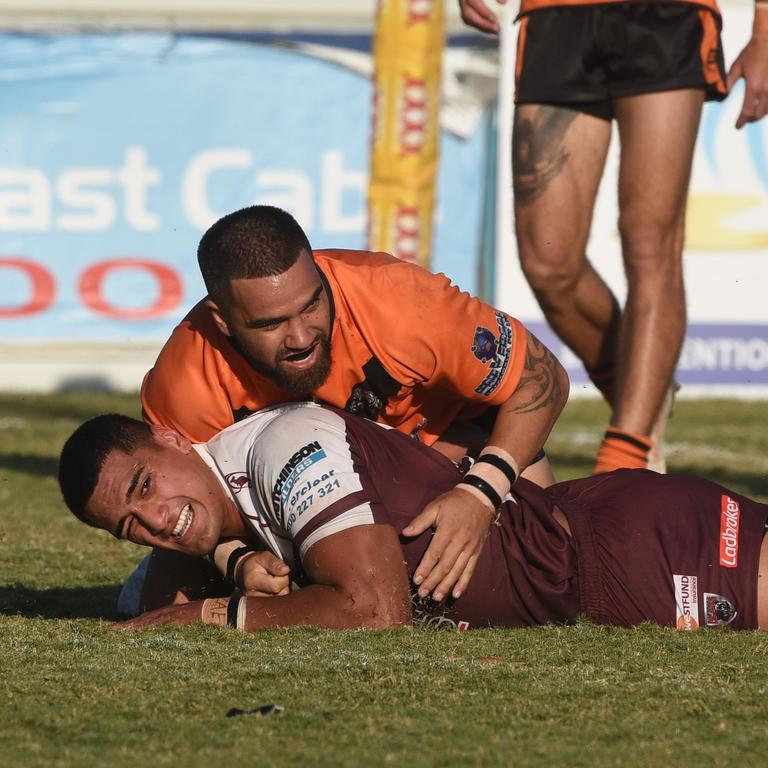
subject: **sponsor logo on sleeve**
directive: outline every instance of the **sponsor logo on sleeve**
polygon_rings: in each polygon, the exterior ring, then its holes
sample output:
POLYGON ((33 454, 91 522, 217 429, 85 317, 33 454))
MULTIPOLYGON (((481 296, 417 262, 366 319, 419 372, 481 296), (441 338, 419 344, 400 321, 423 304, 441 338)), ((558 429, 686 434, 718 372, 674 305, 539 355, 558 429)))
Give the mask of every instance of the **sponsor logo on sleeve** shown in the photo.
POLYGON ((250 488, 251 484, 249 476, 245 472, 239 471, 226 475, 226 482, 235 495, 245 488, 250 488))
POLYGON ((740 507, 738 502, 727 495, 723 493, 721 500, 720 545, 720 565, 727 568, 736 568, 738 564, 738 555, 739 545, 738 541, 740 518, 740 507))
POLYGON ((501 383, 508 367, 512 348, 512 327, 508 317, 500 312, 496 312, 497 328, 499 334, 498 338, 488 329, 481 326, 476 327, 472 348, 472 352, 481 363, 486 364, 490 363, 490 369, 479 385, 475 388, 475 392, 484 396, 490 396, 498 387, 501 383))
POLYGON ((690 631, 697 630, 699 626, 698 589, 696 576, 674 574, 676 613, 676 625, 678 629, 690 631))
POLYGON ((704 592, 704 599, 705 621, 707 627, 721 626, 729 624, 736 618, 738 611, 732 602, 724 596, 712 593, 704 592))
POLYGON ((291 495, 292 490, 299 477, 310 467, 317 462, 326 458, 326 452, 317 441, 313 441, 295 452, 282 468, 273 487, 272 496, 272 501, 275 512, 279 514, 291 495))

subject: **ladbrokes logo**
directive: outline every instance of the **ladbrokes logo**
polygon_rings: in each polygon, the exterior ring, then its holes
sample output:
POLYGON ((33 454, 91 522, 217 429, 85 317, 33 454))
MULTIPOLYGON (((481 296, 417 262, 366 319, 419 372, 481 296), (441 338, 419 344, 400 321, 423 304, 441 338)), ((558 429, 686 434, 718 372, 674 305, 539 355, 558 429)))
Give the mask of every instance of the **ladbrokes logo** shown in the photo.
POLYGON ((727 568, 736 568, 738 564, 738 540, 740 517, 740 508, 738 502, 727 495, 723 494, 721 498, 720 550, 720 565, 727 568))
POLYGON ((696 576, 674 574, 676 613, 676 625, 678 629, 691 631, 699 629, 698 589, 696 576))

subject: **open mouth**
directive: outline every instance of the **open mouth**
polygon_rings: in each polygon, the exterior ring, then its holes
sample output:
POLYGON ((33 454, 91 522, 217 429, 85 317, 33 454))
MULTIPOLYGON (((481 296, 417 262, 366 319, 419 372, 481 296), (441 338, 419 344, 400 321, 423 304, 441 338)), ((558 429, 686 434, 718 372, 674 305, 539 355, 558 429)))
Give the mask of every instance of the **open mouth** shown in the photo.
POLYGON ((194 511, 193 511, 190 503, 187 503, 181 510, 177 521, 171 533, 172 537, 178 539, 182 538, 189 530, 194 519, 194 511))
POLYGON ((283 357, 283 362, 294 363, 301 363, 310 359, 314 353, 316 348, 316 344, 314 344, 305 350, 287 355, 283 357))

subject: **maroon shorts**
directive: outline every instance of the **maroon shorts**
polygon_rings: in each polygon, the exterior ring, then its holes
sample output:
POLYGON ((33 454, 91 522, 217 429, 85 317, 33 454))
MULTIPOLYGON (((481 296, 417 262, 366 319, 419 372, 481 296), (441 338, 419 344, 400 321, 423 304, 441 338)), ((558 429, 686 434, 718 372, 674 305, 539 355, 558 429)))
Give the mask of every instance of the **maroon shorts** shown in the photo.
POLYGON ((557 485, 548 490, 569 521, 577 554, 581 612, 596 623, 632 626, 647 621, 682 629, 728 625, 736 630, 757 628, 757 586, 760 549, 768 516, 768 505, 757 503, 706 480, 687 476, 661 475, 645 470, 623 470, 557 485))
POLYGON ((521 18, 518 38, 516 72, 516 104, 535 103, 568 107, 606 119, 613 117, 613 99, 640 94, 689 88, 704 88, 707 101, 726 97, 724 60, 720 36, 721 19, 708 10, 685 3, 646 2, 543 8, 521 18))

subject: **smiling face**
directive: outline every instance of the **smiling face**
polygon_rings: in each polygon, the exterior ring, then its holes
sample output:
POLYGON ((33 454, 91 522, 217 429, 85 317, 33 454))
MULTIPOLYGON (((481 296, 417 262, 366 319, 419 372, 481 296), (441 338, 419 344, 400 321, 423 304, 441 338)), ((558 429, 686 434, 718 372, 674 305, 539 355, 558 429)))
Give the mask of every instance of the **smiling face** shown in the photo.
POLYGON ((330 303, 328 294, 312 258, 303 251, 297 261, 286 271, 278 275, 259 278, 241 278, 230 281, 230 292, 225 306, 208 301, 220 330, 235 339, 238 348, 253 368, 295 395, 306 396, 325 382, 330 369, 330 303))
POLYGON ((86 505, 85 511, 89 521, 98 527, 109 531, 119 539, 126 539, 138 544, 175 550, 193 555, 209 554, 223 535, 234 535, 245 531, 235 505, 211 470, 196 453, 187 440, 171 430, 153 426, 153 442, 128 454, 116 449, 109 453, 102 466, 97 485, 86 505))

